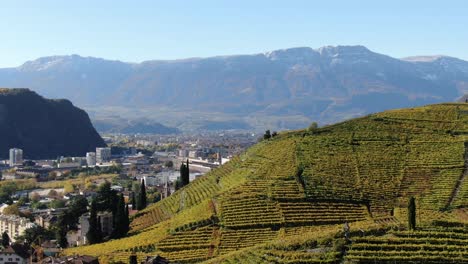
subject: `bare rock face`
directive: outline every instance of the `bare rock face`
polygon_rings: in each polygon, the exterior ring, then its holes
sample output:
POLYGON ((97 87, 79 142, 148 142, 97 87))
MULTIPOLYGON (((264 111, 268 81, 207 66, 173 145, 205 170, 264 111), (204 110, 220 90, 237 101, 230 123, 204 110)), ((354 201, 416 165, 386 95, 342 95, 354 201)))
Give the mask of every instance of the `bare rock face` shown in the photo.
POLYGON ((0 89, 0 158, 7 158, 9 149, 15 147, 23 149, 25 158, 39 159, 44 158, 55 158, 58 156, 84 156, 86 152, 105 145, 103 140, 93 127, 86 112, 76 107, 68 100, 57 100, 45 99, 29 89, 0 89))

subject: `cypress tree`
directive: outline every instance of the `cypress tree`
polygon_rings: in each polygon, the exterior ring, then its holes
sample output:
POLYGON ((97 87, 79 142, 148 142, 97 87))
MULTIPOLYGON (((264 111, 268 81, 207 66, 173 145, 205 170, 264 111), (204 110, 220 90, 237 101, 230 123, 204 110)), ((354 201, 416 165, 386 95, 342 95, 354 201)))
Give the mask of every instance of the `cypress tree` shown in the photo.
POLYGON ((146 191, 145 181, 143 180, 142 179, 141 190, 141 195, 142 193, 141 197, 142 201, 143 209, 146 208, 147 204, 147 200, 146 191))
POLYGON ((178 187, 182 187, 184 186, 185 170, 185 166, 184 162, 182 162, 180 168, 180 178, 179 176, 180 184, 181 186, 178 187))
POLYGON ((111 184, 107 181, 100 185, 96 199, 97 205, 97 210, 100 211, 110 211, 114 214, 115 214, 117 209, 118 197, 117 192, 111 189, 111 184))
POLYGON ((115 214, 114 216, 113 214, 114 222, 113 238, 118 238, 122 237, 124 232, 125 226, 125 216, 126 218, 125 205, 124 198, 122 194, 120 194, 118 198, 117 210, 115 214))
POLYGON ((413 197, 411 197, 409 201, 408 208, 408 226, 410 230, 415 230, 416 228, 416 207, 415 198, 413 197))
POLYGON ((179 176, 175 182, 175 189, 176 191, 180 189, 182 186, 181 180, 179 176))
POLYGON ((86 237, 88 241, 89 244, 93 244, 96 243, 97 239, 96 236, 96 232, 95 234, 97 224, 96 223, 97 219, 96 218, 96 203, 94 199, 91 203, 89 222, 89 228, 87 234, 86 232, 86 237))
POLYGON ((180 169, 180 175, 181 187, 188 185, 190 180, 189 177, 189 162, 187 158, 187 163, 185 164, 182 162, 180 169))
POLYGON ((100 220, 97 216, 97 205, 95 200, 93 200, 91 204, 91 207, 89 221, 89 229, 86 235, 89 244, 93 244, 98 243, 102 241, 102 236, 100 220))
POLYGON ((59 217, 55 234, 56 239, 60 247, 65 248, 67 247, 68 243, 66 236, 67 232, 67 221, 65 213, 62 213, 59 217))
POLYGON ((62 226, 56 230, 56 234, 55 235, 58 245, 62 248, 66 248, 68 245, 67 236, 66 238, 67 233, 66 229, 62 226))
POLYGON ((5 246, 5 248, 9 246, 10 244, 10 238, 6 231, 2 233, 2 244, 4 248, 5 246))
POLYGON ((132 210, 135 210, 136 208, 136 201, 135 192, 132 192, 131 200, 132 210))
POLYGON ((146 189, 145 185, 145 181, 143 179, 140 186, 140 192, 138 195, 137 204, 137 208, 138 210, 142 210, 142 209, 146 208, 147 204, 146 189))
POLYGON ((190 181, 189 170, 189 162, 188 158, 186 162, 185 175, 185 185, 188 185, 190 181))
POLYGON ((124 237, 128 232, 130 228, 129 227, 130 223, 129 216, 129 210, 128 205, 125 205, 125 210, 124 225, 125 223, 123 233, 124 237))
POLYGON ((134 209, 138 210, 141 210, 142 208, 140 196, 140 194, 139 192, 136 196, 136 208, 134 209))
POLYGON ((101 218, 102 217, 98 216, 96 221, 97 225, 96 231, 98 240, 97 243, 99 243, 103 241, 104 241, 104 239, 102 229, 102 223, 101 218))
POLYGON ((129 263, 132 264, 138 264, 137 260, 137 256, 133 254, 129 256, 129 263))

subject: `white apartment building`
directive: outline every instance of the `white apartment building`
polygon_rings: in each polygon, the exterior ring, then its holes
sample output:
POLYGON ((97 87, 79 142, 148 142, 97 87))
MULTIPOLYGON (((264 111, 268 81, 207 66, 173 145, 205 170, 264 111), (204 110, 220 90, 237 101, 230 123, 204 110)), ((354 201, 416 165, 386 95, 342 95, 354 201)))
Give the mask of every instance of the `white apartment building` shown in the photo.
POLYGON ((10 166, 12 166, 19 165, 23 163, 23 149, 13 148, 9 150, 9 162, 10 166))
POLYGON ((29 219, 15 215, 5 215, 1 214, 0 217, 0 233, 2 233, 6 232, 10 238, 10 240, 14 243, 16 238, 24 233, 26 229, 33 227, 35 224, 30 221, 29 219))
POLYGON ((88 166, 95 166, 96 164, 96 152, 87 152, 86 155, 86 162, 88 166))

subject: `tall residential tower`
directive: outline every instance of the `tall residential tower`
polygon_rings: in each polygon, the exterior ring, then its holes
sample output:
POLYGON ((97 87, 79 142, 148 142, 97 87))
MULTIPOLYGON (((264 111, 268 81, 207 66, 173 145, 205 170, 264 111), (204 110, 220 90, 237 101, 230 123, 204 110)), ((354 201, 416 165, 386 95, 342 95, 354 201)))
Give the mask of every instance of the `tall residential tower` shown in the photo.
POLYGON ((23 149, 13 148, 9 150, 9 162, 10 166, 21 165, 23 162, 23 149))
POLYGON ((103 148, 96 148, 96 163, 99 164, 109 162, 111 158, 111 148, 107 147, 103 148))

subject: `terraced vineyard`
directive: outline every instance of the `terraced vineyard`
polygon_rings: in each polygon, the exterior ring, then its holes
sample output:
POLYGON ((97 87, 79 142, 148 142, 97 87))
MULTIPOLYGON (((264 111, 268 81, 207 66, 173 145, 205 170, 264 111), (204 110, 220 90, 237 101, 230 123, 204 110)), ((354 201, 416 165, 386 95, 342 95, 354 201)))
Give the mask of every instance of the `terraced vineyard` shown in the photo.
POLYGON ((218 250, 221 255, 226 253, 231 252, 238 250, 242 248, 251 247, 256 245, 265 243, 267 241, 275 240, 280 232, 272 230, 269 228, 251 228, 249 229, 234 230, 228 229, 223 229, 222 234, 218 250))
POLYGON ((445 228, 441 227, 435 228, 428 228, 415 231, 395 231, 389 232, 383 236, 366 236, 353 238, 345 259, 350 263, 461 263, 468 263, 468 226, 459 228, 445 228))
POLYGON ((466 229, 454 228, 443 230, 430 225, 435 220, 454 221, 460 223, 468 223, 468 187, 466 154, 468 130, 468 104, 442 104, 410 109, 392 110, 317 129, 281 133, 273 139, 262 141, 221 167, 192 182, 169 197, 139 212, 132 220, 130 237, 96 245, 67 249, 64 254, 87 254, 99 256, 103 263, 126 262, 131 254, 136 254, 139 259, 158 254, 173 262, 188 263, 202 262, 213 263, 340 263, 344 261, 351 263, 373 263, 382 261, 392 263, 465 263, 468 258, 466 251, 466 229), (416 198, 418 211, 418 225, 424 226, 416 232, 404 231, 407 201, 412 196, 416 198), (351 242, 343 238, 343 223, 349 223, 352 231, 351 242), (401 231, 388 231, 391 227, 401 231), (372 237, 374 230, 380 230, 372 237))
POLYGON ((284 217, 284 221, 287 226, 327 225, 331 224, 340 223, 360 221, 367 219, 367 210, 365 206, 354 204, 331 202, 327 202, 313 203, 305 201, 301 202, 281 202, 279 205, 284 217))

